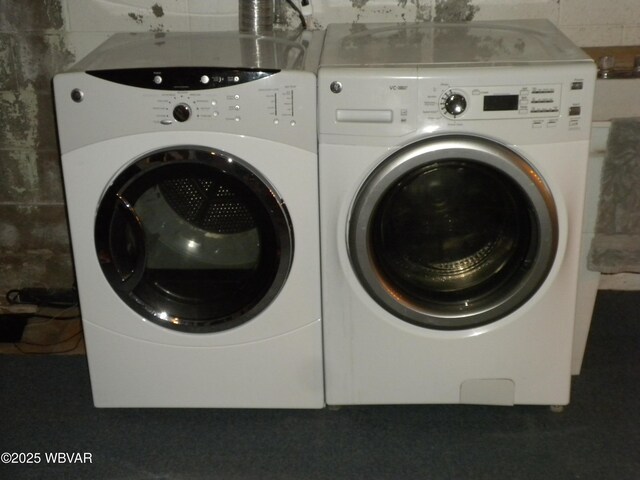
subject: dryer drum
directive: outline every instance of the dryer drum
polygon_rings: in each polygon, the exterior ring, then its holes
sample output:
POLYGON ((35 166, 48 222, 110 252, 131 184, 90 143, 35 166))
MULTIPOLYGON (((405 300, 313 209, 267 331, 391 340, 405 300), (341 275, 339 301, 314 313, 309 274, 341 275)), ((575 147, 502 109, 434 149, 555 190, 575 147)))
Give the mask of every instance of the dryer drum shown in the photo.
POLYGON ((183 177, 162 181, 159 185, 160 191, 171 208, 182 218, 193 225, 204 230, 221 234, 236 233, 250 230, 255 227, 255 221, 245 202, 238 198, 236 191, 219 182, 209 179, 183 177))

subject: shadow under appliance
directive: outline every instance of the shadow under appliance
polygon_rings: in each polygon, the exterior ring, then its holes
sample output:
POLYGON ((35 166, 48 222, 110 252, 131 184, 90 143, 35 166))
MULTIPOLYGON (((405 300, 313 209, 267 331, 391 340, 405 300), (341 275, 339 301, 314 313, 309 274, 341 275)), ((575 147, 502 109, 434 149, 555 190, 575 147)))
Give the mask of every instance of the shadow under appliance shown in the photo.
POLYGON ((321 343, 316 120, 316 74, 323 34, 308 32, 294 39, 283 36, 259 37, 235 33, 116 34, 72 69, 55 77, 54 85, 66 198, 94 401, 98 407, 273 407, 318 408, 324 405, 321 343))
POLYGON ((319 138, 321 235, 326 392, 328 404, 447 403, 500 404, 565 404, 569 401, 571 355, 580 240, 595 71, 594 62, 545 20, 462 24, 372 25, 329 25, 319 71, 319 138))

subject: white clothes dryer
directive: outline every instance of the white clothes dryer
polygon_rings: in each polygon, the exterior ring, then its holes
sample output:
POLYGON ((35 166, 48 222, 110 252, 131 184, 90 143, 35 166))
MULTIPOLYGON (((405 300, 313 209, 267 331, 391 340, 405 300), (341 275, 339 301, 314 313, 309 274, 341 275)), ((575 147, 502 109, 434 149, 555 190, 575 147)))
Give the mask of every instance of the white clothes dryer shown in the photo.
POLYGON ((329 25, 319 71, 319 145, 326 402, 330 404, 449 403, 563 405, 569 403, 573 325, 595 70, 593 62, 546 20, 463 24, 365 25, 329 25))
POLYGON ((316 112, 316 74, 324 33, 306 32, 295 40, 284 36, 258 37, 230 32, 216 33, 117 34, 68 72, 55 76, 54 86, 67 206, 94 402, 97 407, 262 407, 320 408, 324 406, 319 256, 316 112))

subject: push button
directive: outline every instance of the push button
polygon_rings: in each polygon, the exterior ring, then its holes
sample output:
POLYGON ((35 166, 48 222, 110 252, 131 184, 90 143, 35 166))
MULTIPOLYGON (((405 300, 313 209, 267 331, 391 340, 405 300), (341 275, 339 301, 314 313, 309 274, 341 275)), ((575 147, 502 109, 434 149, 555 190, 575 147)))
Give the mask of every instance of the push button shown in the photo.
POLYGON ((579 106, 573 106, 569 108, 569 116, 579 116, 581 113, 581 107, 579 106))

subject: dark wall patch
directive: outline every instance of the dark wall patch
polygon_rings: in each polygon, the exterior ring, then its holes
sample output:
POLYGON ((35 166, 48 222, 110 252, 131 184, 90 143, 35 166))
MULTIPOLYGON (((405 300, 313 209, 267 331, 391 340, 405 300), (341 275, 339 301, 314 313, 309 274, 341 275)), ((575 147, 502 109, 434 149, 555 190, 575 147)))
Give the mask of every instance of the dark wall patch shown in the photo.
POLYGON ((0 34, 0 91, 17 89, 17 80, 16 73, 17 65, 15 61, 15 45, 14 36, 9 34, 0 34))
POLYGON ((412 3, 415 3, 416 7, 416 22, 430 22, 433 18, 433 14, 430 2, 422 2, 422 4, 420 0, 412 0, 412 3))
MULTIPOLYGON (((481 8, 472 4, 473 0, 435 0, 435 6, 433 0, 396 0, 398 8, 406 9, 409 4, 415 5, 415 22, 429 22, 454 23, 472 21, 481 8)), ((353 8, 359 10, 356 14, 356 23, 360 20, 361 14, 369 0, 350 0, 353 8)), ((373 11, 373 13, 382 14, 392 16, 398 11, 388 7, 383 7, 373 11)), ((407 21, 405 13, 401 13, 395 17, 403 21, 407 21)))
POLYGON ((32 149, 36 147, 38 141, 37 137, 38 101, 38 96, 32 84, 14 91, 0 92, 0 114, 2 121, 0 124, 0 147, 5 148, 17 148, 32 149))
POLYGON ((19 83, 23 85, 32 83, 38 91, 50 93, 51 87, 50 83, 53 76, 74 61, 75 57, 68 49, 66 45, 65 37, 59 34, 26 33, 15 35, 17 64, 16 71, 19 83))
POLYGON ((436 0, 434 21, 439 22, 452 23, 469 21, 473 20, 480 7, 472 5, 471 0, 436 0))
POLYGON ((361 9, 367 4, 369 0, 351 0, 351 1, 353 8, 356 8, 361 9))
POLYGON ((136 12, 130 12, 128 15, 128 17, 135 21, 138 24, 142 24, 143 22, 143 15, 135 13, 136 12))
POLYGON ((55 30, 59 30, 63 28, 63 22, 61 0, 52 0, 32 1, 0 0, 0 30, 5 32, 55 30))
POLYGON ((160 17, 164 16, 164 14, 163 7, 156 3, 151 8, 154 15, 159 18, 160 17))

